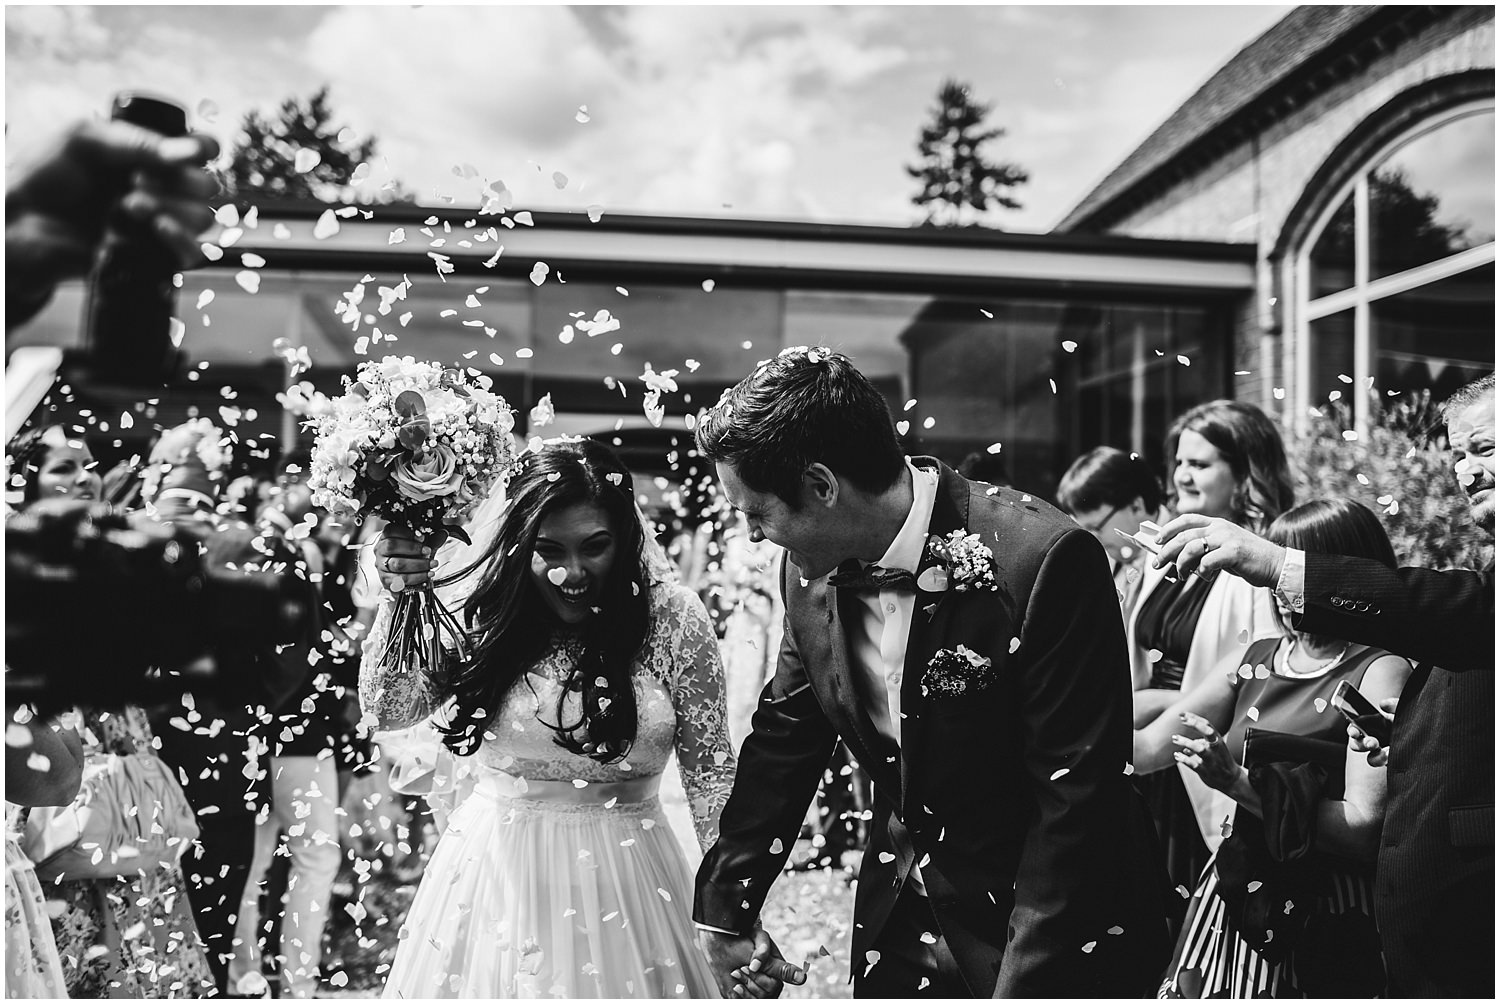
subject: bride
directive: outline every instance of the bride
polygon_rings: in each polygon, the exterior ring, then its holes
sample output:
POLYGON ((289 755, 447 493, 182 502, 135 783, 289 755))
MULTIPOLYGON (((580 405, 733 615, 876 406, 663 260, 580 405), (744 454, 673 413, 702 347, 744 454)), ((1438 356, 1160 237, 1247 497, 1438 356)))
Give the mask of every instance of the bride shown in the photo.
POLYGON ((715 981, 695 945, 690 913, 693 887, 687 864, 656 797, 668 755, 676 753, 700 846, 711 846, 734 773, 716 636, 700 599, 676 581, 635 506, 631 476, 611 450, 590 440, 555 441, 523 454, 492 517, 473 520, 473 547, 446 546, 434 562, 408 533, 391 528, 375 552, 382 585, 396 592, 427 580, 471 589, 460 616, 470 634, 472 655, 429 680, 377 669, 393 602, 387 591, 366 647, 360 683, 361 704, 386 730, 412 726, 434 713, 443 742, 454 754, 474 757, 475 790, 454 813, 415 894, 384 991, 385 998, 477 997, 696 998, 716 996, 715 981))

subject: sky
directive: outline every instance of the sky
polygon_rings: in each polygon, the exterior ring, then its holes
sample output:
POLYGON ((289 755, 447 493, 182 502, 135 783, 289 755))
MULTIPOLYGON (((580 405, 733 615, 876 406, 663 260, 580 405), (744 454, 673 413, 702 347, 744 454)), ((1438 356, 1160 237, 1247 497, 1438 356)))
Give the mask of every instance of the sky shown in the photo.
POLYGON ((1007 131, 986 150, 991 159, 1019 164, 1032 178, 1015 193, 1023 209, 991 213, 984 221, 1008 230, 1045 232, 1217 69, 1292 8, 1288 6, 612 6, 11 6, 5 10, 6 161, 14 164, 70 120, 104 114, 114 91, 138 89, 173 97, 189 109, 193 126, 232 145, 243 115, 328 86, 337 124, 378 141, 369 187, 397 179, 424 204, 477 206, 484 186, 503 182, 519 208, 607 211, 894 225, 917 223, 916 184, 904 171, 945 76, 968 84, 975 99, 993 106, 987 123, 1007 131))

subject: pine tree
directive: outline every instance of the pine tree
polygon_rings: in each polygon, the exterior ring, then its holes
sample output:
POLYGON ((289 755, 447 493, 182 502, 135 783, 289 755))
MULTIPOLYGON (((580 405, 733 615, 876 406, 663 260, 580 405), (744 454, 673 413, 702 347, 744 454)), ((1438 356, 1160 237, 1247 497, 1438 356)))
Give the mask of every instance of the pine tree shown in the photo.
POLYGON ((931 122, 922 128, 918 148, 920 164, 906 167, 907 174, 921 182, 922 189, 911 201, 926 211, 925 225, 964 226, 965 217, 976 217, 988 212, 994 204, 1011 210, 1022 207, 1008 192, 1029 180, 1028 172, 1016 164, 988 162, 981 147, 1006 133, 1002 128, 983 129, 983 123, 992 106, 973 101, 967 85, 948 79, 941 86, 931 122))
MULTIPOLYGON (((359 172, 361 165, 368 165, 375 155, 376 141, 373 137, 357 140, 352 129, 336 127, 328 100, 329 88, 325 84, 304 103, 294 97, 284 100, 274 116, 264 117, 254 109, 247 113, 241 125, 243 140, 232 150, 231 161, 220 177, 237 202, 246 203, 255 198, 286 198, 328 202, 352 201, 353 188, 369 169, 359 172)), ((396 184, 394 198, 408 198, 396 184)))

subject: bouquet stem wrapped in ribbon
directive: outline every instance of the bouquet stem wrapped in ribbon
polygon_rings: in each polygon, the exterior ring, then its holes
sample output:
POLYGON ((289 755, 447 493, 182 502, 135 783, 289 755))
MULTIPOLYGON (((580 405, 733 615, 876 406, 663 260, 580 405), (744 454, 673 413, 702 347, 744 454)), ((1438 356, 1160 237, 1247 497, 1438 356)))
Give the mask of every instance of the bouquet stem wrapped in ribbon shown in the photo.
MULTIPOLYGON (((409 531, 434 551, 450 536, 471 543, 462 526, 477 505, 488 496, 513 463, 513 417, 505 400, 490 391, 490 378, 407 357, 390 356, 360 365, 355 381, 344 377, 345 392, 307 424, 317 431, 309 478, 315 504, 335 515, 378 516, 409 531)), ((463 659, 468 652, 467 633, 436 595, 430 582, 397 593, 387 645, 380 658, 380 669, 431 674, 442 666, 444 632, 463 659)))

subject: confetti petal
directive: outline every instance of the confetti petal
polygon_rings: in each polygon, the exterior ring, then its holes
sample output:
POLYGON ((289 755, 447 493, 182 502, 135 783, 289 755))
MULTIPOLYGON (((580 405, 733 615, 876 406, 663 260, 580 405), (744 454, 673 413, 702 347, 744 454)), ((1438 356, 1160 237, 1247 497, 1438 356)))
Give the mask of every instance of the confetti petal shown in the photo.
POLYGON ((294 159, 294 170, 299 174, 305 174, 317 167, 322 159, 321 154, 315 150, 303 148, 297 150, 294 159))

